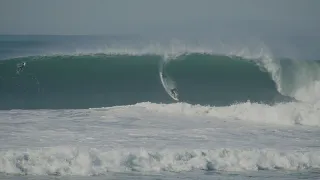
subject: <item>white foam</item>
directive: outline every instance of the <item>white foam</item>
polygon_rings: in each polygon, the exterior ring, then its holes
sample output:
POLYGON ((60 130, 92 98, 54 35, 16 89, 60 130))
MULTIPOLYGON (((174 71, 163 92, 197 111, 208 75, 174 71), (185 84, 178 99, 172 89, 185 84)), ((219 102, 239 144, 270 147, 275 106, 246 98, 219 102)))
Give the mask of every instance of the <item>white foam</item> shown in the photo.
POLYGON ((175 113, 191 115, 197 115, 214 117, 224 119, 235 119, 245 121, 252 121, 260 123, 274 124, 289 125, 304 125, 320 127, 320 103, 313 104, 305 103, 297 103, 293 102, 289 103, 282 103, 272 106, 263 104, 247 102, 232 105, 224 107, 216 107, 196 105, 191 105, 186 103, 166 104, 144 103, 138 103, 137 106, 143 107, 152 111, 168 113, 175 113))
POLYGON ((197 150, 167 149, 160 151, 155 151, 143 149, 121 149, 109 151, 100 151, 96 149, 85 149, 73 147, 54 147, 52 148, 44 148, 36 150, 0 152, 0 172, 4 173, 17 174, 48 175, 79 175, 83 176, 107 174, 109 172, 129 172, 133 171, 144 172, 155 172, 166 171, 175 172, 201 170, 237 171, 254 170, 272 170, 276 169, 293 170, 320 168, 320 152, 282 152, 270 149, 227 149, 197 150))
MULTIPOLYGON (((105 174, 112 172, 150 172, 169 171, 173 172, 206 170, 236 171, 259 170, 264 169, 271 170, 275 169, 294 170, 319 168, 320 164, 319 139, 319 129, 307 126, 278 126, 279 122, 267 120, 273 117, 279 118, 284 117, 283 124, 296 125, 291 119, 293 108, 281 107, 270 107, 263 105, 248 103, 226 107, 214 107, 194 106, 187 104, 164 104, 140 103, 135 105, 106 108, 67 110, 22 110, 0 111, 0 173, 46 175, 78 175, 83 176, 105 174), (267 124, 253 123, 244 123, 254 121, 263 123, 263 119, 254 118, 265 118, 267 124), (263 117, 274 110, 274 114, 267 117, 263 117)), ((312 116, 312 110, 308 112, 308 106, 300 104, 305 111, 297 109, 298 114, 303 111, 301 124, 306 124, 307 115, 312 116)))
POLYGON ((304 101, 311 102, 315 102, 320 100, 320 94, 319 96, 320 88, 320 65, 318 62, 308 61, 293 61, 290 69, 292 72, 290 73, 291 77, 288 77, 284 78, 284 83, 291 83, 290 85, 294 87, 290 89, 286 92, 291 96, 294 97, 299 100, 304 101))
MULTIPOLYGON (((300 87, 291 93, 293 94, 292 96, 300 100, 303 100, 309 102, 316 102, 320 100, 320 78, 319 76, 319 80, 309 81, 306 79, 304 85, 300 87)), ((320 68, 319 71, 320 73, 320 68)))

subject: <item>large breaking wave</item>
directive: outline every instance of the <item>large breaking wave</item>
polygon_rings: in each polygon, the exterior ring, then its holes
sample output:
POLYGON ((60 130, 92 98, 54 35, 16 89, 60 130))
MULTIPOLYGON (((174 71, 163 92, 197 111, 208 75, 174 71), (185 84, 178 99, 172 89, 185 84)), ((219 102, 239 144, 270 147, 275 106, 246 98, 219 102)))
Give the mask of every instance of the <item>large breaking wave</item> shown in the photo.
POLYGON ((177 83, 181 101, 193 104, 223 106, 246 101, 268 103, 291 101, 314 101, 319 98, 318 91, 320 87, 320 65, 318 61, 298 61, 287 59, 276 59, 262 53, 256 56, 248 56, 240 53, 234 54, 220 55, 204 51, 185 52, 168 56, 157 52, 149 53, 131 53, 127 51, 113 51, 106 53, 67 55, 33 56, 22 57, 1 61, 0 66, 0 108, 5 109, 82 108, 102 107, 120 105, 125 105, 143 102, 166 103, 173 102, 163 89, 158 74, 159 61, 171 60, 165 69, 173 80, 177 83), (27 62, 27 66, 21 72, 17 74, 17 63, 27 62))

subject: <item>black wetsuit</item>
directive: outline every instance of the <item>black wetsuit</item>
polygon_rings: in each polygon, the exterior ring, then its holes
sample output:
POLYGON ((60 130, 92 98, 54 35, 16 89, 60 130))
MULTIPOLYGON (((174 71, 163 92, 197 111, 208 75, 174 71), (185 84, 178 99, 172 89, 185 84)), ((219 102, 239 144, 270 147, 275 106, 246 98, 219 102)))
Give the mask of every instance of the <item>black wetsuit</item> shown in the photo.
POLYGON ((176 91, 178 91, 174 88, 175 89, 171 89, 171 93, 175 95, 176 96, 177 95, 176 91))
POLYGON ((17 65, 17 74, 18 74, 23 71, 23 70, 26 65, 26 63, 24 62, 17 65))

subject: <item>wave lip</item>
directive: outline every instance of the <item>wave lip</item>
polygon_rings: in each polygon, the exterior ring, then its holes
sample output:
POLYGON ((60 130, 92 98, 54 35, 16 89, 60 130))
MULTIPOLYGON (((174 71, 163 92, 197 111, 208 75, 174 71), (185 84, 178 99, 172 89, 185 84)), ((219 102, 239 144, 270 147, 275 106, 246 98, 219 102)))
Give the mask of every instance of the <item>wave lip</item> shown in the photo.
POLYGON ((239 171, 276 170, 299 170, 320 168, 320 152, 281 152, 276 150, 260 149, 231 149, 195 150, 174 150, 150 151, 143 149, 136 149, 105 151, 100 151, 96 149, 83 149, 71 147, 55 147, 36 150, 29 150, 25 152, 19 151, 9 151, 0 153, 0 172, 10 174, 33 175, 78 175, 83 176, 102 175, 111 172, 156 172, 165 171, 176 172, 202 170, 207 171, 239 171))

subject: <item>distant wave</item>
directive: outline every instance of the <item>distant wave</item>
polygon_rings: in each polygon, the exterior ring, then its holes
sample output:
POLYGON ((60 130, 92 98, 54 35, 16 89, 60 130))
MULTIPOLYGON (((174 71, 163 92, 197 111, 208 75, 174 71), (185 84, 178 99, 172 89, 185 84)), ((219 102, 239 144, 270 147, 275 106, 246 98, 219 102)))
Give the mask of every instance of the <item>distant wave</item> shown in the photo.
POLYGON ((89 54, 69 55, 35 56, 17 58, 0 61, 0 109, 64 108, 80 108, 101 107, 130 104, 148 101, 158 103, 164 103, 173 102, 165 92, 161 84, 158 73, 159 61, 171 60, 166 67, 167 71, 177 84, 181 101, 193 104, 197 104, 221 106, 247 101, 269 103, 289 101, 316 101, 320 96, 317 92, 320 88, 320 64, 316 61, 295 61, 288 59, 276 60, 267 56, 251 58, 244 56, 219 55, 201 52, 188 52, 179 54, 175 56, 160 55, 156 53, 152 54, 138 54, 113 52, 108 54, 89 54), (27 65, 20 74, 16 73, 17 64, 26 61, 27 65))

